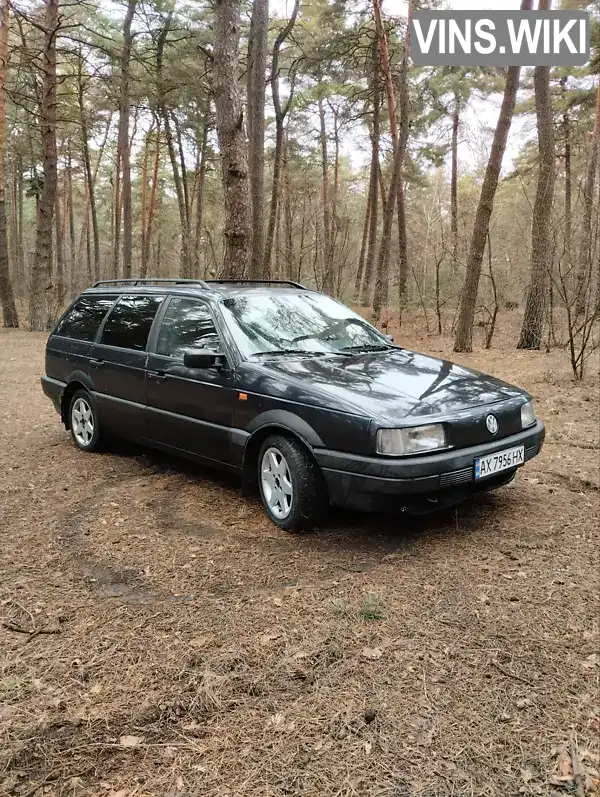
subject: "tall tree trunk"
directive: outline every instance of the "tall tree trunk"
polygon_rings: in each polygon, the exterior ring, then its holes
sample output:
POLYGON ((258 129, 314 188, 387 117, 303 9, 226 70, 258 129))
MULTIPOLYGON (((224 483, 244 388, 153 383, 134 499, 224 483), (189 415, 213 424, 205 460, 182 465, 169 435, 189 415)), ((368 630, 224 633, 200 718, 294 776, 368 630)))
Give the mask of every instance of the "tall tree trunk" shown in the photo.
POLYGON ((265 126, 265 82, 269 0, 253 0, 248 50, 248 95, 247 99, 249 136, 250 187, 252 206, 252 246, 249 277, 256 279, 265 277, 264 258, 264 148, 265 126))
POLYGON ((88 276, 88 282, 92 282, 92 248, 90 230, 90 224, 89 211, 86 218, 85 231, 86 253, 86 272, 88 276))
POLYGON ((199 276, 202 274, 202 250, 203 228, 204 201, 206 172, 207 150, 209 126, 209 113, 207 109, 203 123, 200 144, 200 151, 197 184, 196 211, 194 248, 194 259, 196 275, 199 276))
POLYGON ((380 144, 380 123, 381 89, 380 74, 377 43, 374 42, 372 55, 373 75, 373 110, 371 140, 371 159, 369 193, 369 200, 370 212, 367 255, 365 263, 365 270, 362 289, 362 304, 368 306, 371 298, 371 288, 374 276, 376 259, 378 221, 378 207, 380 184, 380 164, 379 160, 380 144))
MULTIPOLYGON (((113 240, 112 275, 115 279, 119 277, 119 266, 120 260, 121 238, 122 212, 121 197, 121 155, 119 143, 117 143, 116 164, 114 187, 113 214, 112 226, 113 240)), ((86 190, 89 191, 89 184, 86 180, 86 190)))
POLYGON ((181 180, 187 229, 190 230, 190 201, 188 179, 187 167, 185 159, 182 134, 180 125, 176 114, 172 112, 171 116, 176 135, 177 145, 179 157, 179 161, 181 172, 181 180))
POLYGON ((130 115, 130 63, 133 38, 132 29, 132 22, 138 0, 128 0, 127 9, 123 27, 123 43, 121 55, 121 73, 118 144, 122 175, 122 194, 123 234, 123 278, 131 278, 133 250, 132 203, 129 127, 130 115))
POLYGON ((404 174, 403 170, 406 151, 408 145, 410 118, 410 105, 408 81, 408 72, 410 48, 410 21, 414 12, 415 0, 409 0, 409 6, 406 37, 399 78, 399 100, 400 120, 397 158, 399 162, 397 181, 394 185, 397 192, 398 240, 399 276, 398 287, 400 318, 406 298, 406 290, 409 270, 408 259, 408 245, 405 200, 404 174))
MULTIPOLYGON (((406 223, 404 201, 403 168, 409 128, 408 63, 410 52, 410 25, 414 11, 414 0, 409 0, 408 17, 399 84, 401 123, 395 147, 391 182, 383 215, 383 227, 377 264, 373 308, 373 319, 376 323, 388 301, 389 283, 389 258, 393 217, 397 199, 398 202, 399 264, 399 287, 400 309, 403 305, 408 273, 406 223)), ((391 75, 389 71, 389 61, 386 56, 382 61, 382 67, 388 87, 388 105, 390 101, 391 75)), ((380 23, 380 58, 383 52, 387 53, 387 43, 381 22, 380 23)), ((379 0, 374 0, 374 9, 379 9, 379 0)), ((392 113, 395 119, 395 107, 392 113)))
POLYGON ((184 278, 188 278, 190 273, 189 258, 189 238, 188 215, 186 207, 185 195, 182 177, 180 173, 168 111, 163 105, 163 121, 169 157, 171 164, 177 199, 180 220, 181 236, 180 269, 180 275, 184 278))
MULTIPOLYGON (((381 12, 381 0, 373 0, 373 6, 380 60, 381 71, 385 79, 388 113, 394 153, 395 158, 399 145, 401 149, 397 156, 400 160, 397 180, 391 183, 387 201, 392 203, 391 215, 396 206, 397 215, 399 250, 399 292, 401 305, 403 303, 408 273, 406 221, 403 176, 403 167, 409 127, 408 68, 410 29, 408 23, 404 50, 399 79, 400 106, 401 122, 399 130, 397 118, 397 108, 389 59, 388 45, 381 12)), ((383 247, 384 259, 379 258, 377 265, 385 270, 386 274, 382 273, 376 281, 374 303, 382 307, 387 303, 389 286, 389 260, 390 238, 383 247), (378 290, 384 291, 378 296, 378 290)), ((414 13, 414 0, 409 1, 409 21, 414 13)), ((378 316, 379 311, 375 311, 373 316, 378 316)))
POLYGON ((296 21, 300 0, 295 0, 294 6, 288 22, 278 34, 273 45, 271 73, 270 80, 271 85, 276 127, 275 148, 273 163, 273 177, 264 258, 264 266, 265 276, 269 276, 274 236, 277 208, 281 191, 281 164, 283 155, 285 119, 290 109, 294 94, 295 82, 294 75, 291 75, 288 99, 283 106, 281 102, 279 82, 279 59, 281 48, 293 29, 296 21))
MULTIPOLYGON (((9 273, 11 276, 11 280, 14 284, 16 278, 15 264, 16 260, 16 204, 14 201, 14 169, 11 169, 12 163, 7 167, 6 156, 2 165, 3 177, 3 187, 5 200, 6 233, 7 243, 7 258, 9 265, 9 273)), ((1 7, 0 9, 0 19, 1 17, 1 7)), ((0 28, 0 38, 1 36, 1 26, 0 28)), ((0 72, 1 70, 1 60, 0 62, 0 72)), ((5 150, 5 143, 3 144, 5 150)))
POLYGON ((286 141, 283 161, 284 200, 285 251, 286 279, 298 280, 300 275, 296 276, 294 268, 293 229, 292 195, 289 174, 289 167, 288 146, 286 141))
POLYGON ((154 271, 157 276, 161 275, 162 253, 162 229, 159 228, 156 244, 154 250, 154 271))
POLYGON ((322 193, 323 215, 323 235, 322 258, 323 262, 322 275, 322 288, 325 293, 333 294, 333 265, 331 261, 331 237, 332 233, 329 176, 328 147, 328 138, 326 128, 326 119, 323 98, 319 96, 318 103, 320 126, 321 157, 322 173, 322 193))
POLYGON ((584 187, 584 208, 575 297, 575 315, 579 317, 584 312, 592 275, 592 259, 593 225, 592 221, 596 175, 600 154, 600 82, 599 82, 596 98, 596 106, 594 127, 591 136, 584 187))
POLYGON ((72 172, 72 158, 71 145, 69 141, 67 151, 67 192, 68 212, 69 244, 70 296, 73 297, 77 290, 77 286, 75 278, 76 264, 75 218, 74 207, 72 172))
MULTIPOLYGON (((78 249, 77 261, 80 267, 84 265, 84 246, 87 251, 87 243, 89 239, 90 219, 90 213, 89 190, 87 179, 84 183, 85 193, 84 209, 82 223, 79 240, 78 249)), ((91 264, 91 260, 86 253, 85 271, 87 282, 90 283, 93 279, 91 264)), ((111 223, 113 221, 111 217, 111 223)))
POLYGON ((276 118, 275 146, 273 160, 273 171, 271 197, 270 203, 265 246, 264 261, 265 275, 268 276, 270 271, 277 211, 281 192, 281 187, 282 157, 284 137, 284 123, 276 118))
POLYGON ((330 250, 329 255, 330 269, 332 276, 332 286, 331 291, 332 295, 338 295, 340 281, 339 274, 340 265, 334 270, 335 256, 340 224, 338 208, 340 161, 339 116, 339 110, 328 103, 333 114, 334 122, 333 138, 334 142, 334 169, 333 190, 331 194, 330 235, 330 250))
POLYGON ((160 156, 160 117, 157 117, 156 122, 155 144, 154 155, 152 180, 149 203, 147 213, 146 225, 143 231, 141 258, 141 277, 147 276, 150 258, 153 227, 153 223, 156 212, 156 198, 160 156))
POLYGON ((2 306, 4 327, 18 328, 18 317, 12 283, 10 278, 5 189, 5 141, 6 119, 6 96, 5 89, 8 64, 8 35, 9 13, 9 0, 0 0, 0 302, 2 306))
POLYGON ((60 192, 57 185, 55 211, 55 247, 56 265, 55 286, 56 306, 59 312, 63 306, 65 295, 64 264, 64 243, 62 217, 60 199, 60 192))
POLYGON ((248 151, 244 133, 243 114, 238 85, 240 22, 240 0, 216 0, 215 39, 213 69, 213 82, 219 143, 221 154, 225 203, 225 212, 223 276, 227 278, 240 278, 246 275, 249 263, 251 242, 250 233, 250 202, 248 172, 248 151))
MULTIPOLYGON (((399 142, 396 101, 390 64, 387 38, 383 22, 381 8, 381 0, 373 0, 373 8, 380 67, 386 86, 387 108, 393 147, 393 172, 388 196, 383 208, 383 223, 382 238, 379 250, 379 256, 371 269, 367 269, 363 289, 363 301, 369 302, 371 290, 371 282, 374 278, 375 285, 372 320, 377 322, 381 313, 381 309, 387 304, 389 292, 389 255, 391 240, 392 223, 397 194, 398 173, 396 169, 396 158, 399 142)), ((402 236, 399 222, 398 226, 399 240, 402 236)))
POLYGON ((457 90, 454 97, 452 129, 451 159, 452 159, 451 182, 451 230, 453 262, 453 269, 456 269, 456 265, 458 260, 458 138, 460 123, 460 98, 457 90))
MULTIPOLYGON (((82 152, 84 164, 85 206, 84 223, 81 228, 78 252, 78 261, 82 261, 84 243, 88 240, 90 220, 91 220, 94 253, 93 268, 90 261, 90 267, 86 269, 88 281, 100 279, 100 242, 97 207, 95 195, 95 188, 97 177, 110 131, 111 119, 108 119, 98 153, 97 162, 92 170, 88 140, 87 122, 83 121, 82 126, 82 137, 83 143, 82 152)), ((113 277, 118 277, 121 207, 121 197, 119 173, 117 170, 114 198, 114 204, 111 210, 111 240, 114 244, 113 249, 113 277)), ((73 223, 73 240, 75 235, 73 223)), ((84 121, 86 116, 81 116, 84 121)))
MULTIPOLYGON (((556 173, 556 158, 554 138, 552 96, 550 85, 550 67, 537 66, 534 71, 534 80, 539 156, 539 174, 532 223, 531 280, 518 347, 520 349, 539 349, 541 345, 549 282, 552 252, 551 222, 556 173)), ((550 10, 551 0, 539 0, 539 10, 550 10)))
POLYGON ((282 256, 282 206, 279 202, 277 215, 275 241, 275 263, 273 273, 273 278, 277 280, 282 278, 282 270, 281 266, 282 256))
MULTIPOLYGON (((9 238, 9 263, 12 267, 12 281, 13 287, 17 292, 21 276, 21 269, 19 264, 18 247, 19 228, 18 207, 18 186, 17 163, 17 157, 14 156, 11 163, 10 184, 10 222, 8 225, 10 231, 9 238)), ((8 186, 8 180, 5 173, 5 202, 8 186)))
POLYGON ((153 126, 145 137, 142 161, 141 187, 140 190, 141 195, 140 202, 140 276, 145 277, 147 273, 147 264, 145 254, 146 243, 145 239, 147 226, 148 204, 148 168, 150 144, 153 132, 153 126))
POLYGON ((89 145, 89 136, 87 115, 84 102, 85 90, 83 79, 83 57, 80 50, 78 62, 78 79, 77 92, 82 142, 82 153, 86 178, 88 186, 94 244, 94 262, 93 277, 97 280, 100 276, 100 237, 95 195, 95 180, 93 179, 89 145))
MULTIPOLYGON (((567 108, 563 114, 564 157, 565 181, 565 192, 564 196, 565 208, 565 250, 569 267, 571 263, 572 225, 572 168, 571 145, 571 123, 569 110, 567 108)), ((567 91, 568 76, 565 75, 561 80, 561 93, 563 97, 563 102, 567 91)))
POLYGON ((178 141, 178 146, 180 158, 178 163, 176 148, 170 121, 170 115, 162 99, 161 99, 167 148, 172 169, 177 198, 180 221, 181 235, 180 275, 183 279, 191 276, 189 221, 189 206, 188 201, 186 172, 182 146, 180 144, 180 136, 176 120, 174 120, 175 131, 178 141))
POLYGON ((369 228, 369 224, 371 213, 371 195, 369 189, 367 196, 367 200, 361 240, 361 245, 355 278, 353 298, 355 302, 360 302, 361 288, 363 282, 364 272, 364 266, 367 250, 369 228))
POLYGON ((398 158, 400 162, 397 174, 396 192, 398 229, 398 260, 399 264, 398 275, 398 289, 400 316, 402 316, 402 310, 406 301, 406 294, 409 270, 408 267, 408 243, 406 218, 405 189, 403 171, 404 158, 408 136, 408 125, 406 131, 406 137, 402 131, 401 133, 398 158))
POLYGON ((16 260, 15 265, 16 277, 15 282, 18 292, 20 284, 22 287, 25 271, 24 232, 24 217, 23 162, 21 153, 17 153, 15 160, 15 164, 14 168, 15 172, 13 177, 14 183, 13 187, 15 212, 16 216, 15 222, 16 230, 16 260))
POLYGON ((385 208, 387 201, 387 196, 381 166, 380 162, 378 165, 378 178, 380 197, 382 208, 385 208))
MULTIPOLYGON (((305 242, 307 234, 306 203, 306 196, 303 196, 302 201, 302 212, 300 222, 300 237, 298 251, 297 281, 301 282, 305 257, 305 242)), ((289 193, 286 185, 286 202, 290 201, 289 193)))
MULTIPOLYGON (((164 48, 171 26, 173 15, 173 10, 169 10, 164 25, 160 32, 157 43, 156 66, 158 89, 158 108, 164 127, 166 143, 172 170, 177 199, 180 220, 181 236, 180 265, 180 277, 187 278, 190 273, 189 240, 189 216, 186 198, 187 187, 185 187, 180 168, 182 161, 178 162, 178 158, 171 123, 170 114, 166 104, 163 77, 164 48)), ((186 164, 183 160, 183 169, 186 164)))
POLYGON ((56 192, 57 169, 56 118, 56 40, 59 25, 58 0, 44 0, 46 8, 44 27, 44 42, 42 56, 42 76, 40 114, 40 122, 43 152, 43 169, 44 181, 39 203, 37 223, 35 251, 31 277, 31 289, 29 309, 29 326, 32 331, 42 331, 46 329, 49 321, 48 297, 51 285, 52 245, 52 231, 56 192))
MULTIPOLYGON (((164 180, 159 178, 157 186, 156 200, 154 204, 154 215, 155 225, 157 232, 156 241, 154 247, 155 260, 154 263, 154 276, 164 276, 162 269, 162 250, 163 234, 162 213, 164 194, 164 180)), ((151 241, 151 235, 148 240, 151 241)))
MULTIPOLYGON (((491 151, 478 204, 468 258, 465 279, 463 285, 455 337, 454 348, 455 352, 472 351, 472 342, 474 315, 482 264, 493 206, 508 136, 514 112, 519 84, 520 66, 508 67, 503 100, 495 132, 491 151)), ((521 11, 531 10, 533 0, 521 0, 521 11)))

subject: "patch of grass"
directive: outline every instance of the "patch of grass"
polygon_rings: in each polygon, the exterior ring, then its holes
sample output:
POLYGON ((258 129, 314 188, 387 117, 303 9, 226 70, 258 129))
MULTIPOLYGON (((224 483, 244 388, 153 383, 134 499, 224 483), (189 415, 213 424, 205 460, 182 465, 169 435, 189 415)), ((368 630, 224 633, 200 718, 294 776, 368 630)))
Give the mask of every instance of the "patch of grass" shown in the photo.
POLYGON ((372 594, 368 594, 364 600, 359 615, 360 619, 364 621, 379 621, 384 620, 386 616, 376 596, 372 594))
POLYGON ((347 601, 341 598, 335 598, 330 600, 330 604, 331 610, 334 614, 341 616, 347 616, 349 613, 347 601))
POLYGON ((22 688, 22 679, 14 675, 6 675, 0 679, 0 698, 3 700, 15 699, 22 688))

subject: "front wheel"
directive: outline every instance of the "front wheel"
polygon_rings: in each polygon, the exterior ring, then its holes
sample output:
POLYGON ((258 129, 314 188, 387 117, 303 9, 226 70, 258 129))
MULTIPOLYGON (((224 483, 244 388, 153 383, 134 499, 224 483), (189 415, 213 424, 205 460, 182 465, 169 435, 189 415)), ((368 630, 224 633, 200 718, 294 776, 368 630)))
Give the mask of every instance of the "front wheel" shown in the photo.
POLYGON ((70 405, 69 416, 71 435, 77 447, 86 452, 92 452, 98 450, 100 443, 100 428, 96 409, 89 393, 84 390, 78 390, 72 397, 70 405))
POLYGON ((302 445, 293 439, 278 435, 267 437, 261 448, 258 460, 258 480, 263 504, 270 519, 283 530, 292 532, 309 531, 322 518, 326 505, 326 491, 322 475, 317 465, 302 445))

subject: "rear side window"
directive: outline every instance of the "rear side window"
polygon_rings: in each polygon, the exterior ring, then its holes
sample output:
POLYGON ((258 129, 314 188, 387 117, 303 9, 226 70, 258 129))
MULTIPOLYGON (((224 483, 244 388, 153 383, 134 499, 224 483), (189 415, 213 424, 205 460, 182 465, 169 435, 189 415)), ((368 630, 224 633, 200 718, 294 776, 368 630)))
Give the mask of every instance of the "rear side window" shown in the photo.
POLYGON ((154 296, 144 297, 123 296, 112 310, 105 323, 100 340, 101 344, 141 351, 145 350, 149 334, 154 318, 163 298, 154 296))
POLYGON ((97 331, 106 314, 114 303, 116 297, 81 296, 59 322, 53 334, 69 338, 86 341, 92 341, 95 337, 97 331))

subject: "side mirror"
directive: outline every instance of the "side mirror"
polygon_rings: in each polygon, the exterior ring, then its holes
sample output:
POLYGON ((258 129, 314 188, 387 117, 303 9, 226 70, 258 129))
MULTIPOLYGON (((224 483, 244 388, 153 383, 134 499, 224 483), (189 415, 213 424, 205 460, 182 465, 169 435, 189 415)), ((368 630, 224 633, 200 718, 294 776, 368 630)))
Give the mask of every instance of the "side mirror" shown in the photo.
POLYGON ((393 335, 387 334, 385 336, 388 341, 392 343, 394 342, 394 338, 393 335))
POLYGON ((216 367, 222 364, 223 360, 223 355, 219 353, 206 353, 195 351, 186 351, 184 355, 184 365, 189 368, 194 369, 203 369, 216 367))

